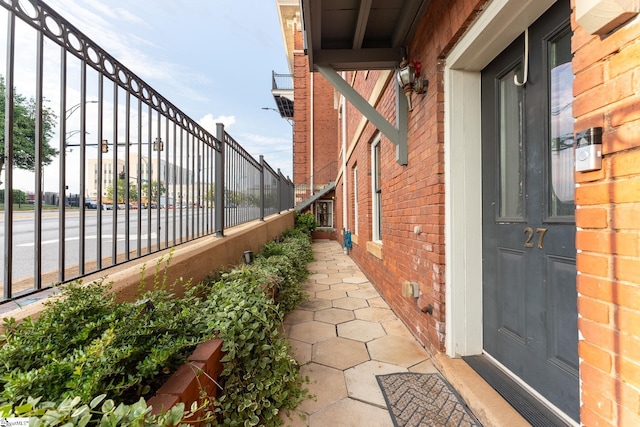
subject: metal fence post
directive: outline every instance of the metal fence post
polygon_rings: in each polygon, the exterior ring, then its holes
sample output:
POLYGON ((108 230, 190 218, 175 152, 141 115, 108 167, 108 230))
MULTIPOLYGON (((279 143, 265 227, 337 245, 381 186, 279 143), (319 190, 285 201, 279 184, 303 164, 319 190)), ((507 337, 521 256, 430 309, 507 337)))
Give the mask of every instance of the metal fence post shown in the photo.
POLYGON ((225 151, 224 124, 220 123, 216 123, 216 137, 220 145, 219 150, 216 151, 215 162, 215 181, 214 185, 215 191, 215 223, 216 235, 221 237, 224 236, 224 226, 225 214, 224 216, 225 204, 225 151))
POLYGON ((280 214, 282 210, 282 189, 283 185, 282 184, 283 176, 279 167, 277 171, 278 173, 278 178, 277 189, 278 199, 277 203, 278 207, 278 213, 280 214))
POLYGON ((259 158, 260 162, 260 220, 264 222, 265 210, 265 186, 264 171, 265 167, 264 162, 264 156, 260 154, 259 158))
POLYGON ((288 188, 289 188, 288 195, 288 205, 287 205, 289 209, 293 209, 294 207, 294 194, 295 188, 289 176, 287 176, 288 188))

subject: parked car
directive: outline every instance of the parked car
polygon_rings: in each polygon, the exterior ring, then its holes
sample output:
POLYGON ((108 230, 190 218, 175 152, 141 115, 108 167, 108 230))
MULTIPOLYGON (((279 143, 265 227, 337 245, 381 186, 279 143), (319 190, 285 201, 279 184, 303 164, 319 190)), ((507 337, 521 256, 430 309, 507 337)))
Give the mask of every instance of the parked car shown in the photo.
POLYGON ((97 209, 98 206, 96 201, 90 199, 86 199, 88 200, 85 200, 85 208, 88 209, 97 209))
POLYGON ((102 210, 113 210, 113 206, 112 204, 104 203, 102 205, 102 210))

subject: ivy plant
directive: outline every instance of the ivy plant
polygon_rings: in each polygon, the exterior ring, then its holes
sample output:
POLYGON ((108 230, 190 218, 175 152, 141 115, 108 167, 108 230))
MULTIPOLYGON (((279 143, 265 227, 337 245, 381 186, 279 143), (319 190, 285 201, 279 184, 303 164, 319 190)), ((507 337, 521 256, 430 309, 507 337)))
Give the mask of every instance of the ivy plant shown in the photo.
POLYGON ((283 316, 305 297, 299 285, 308 275, 307 264, 312 258, 310 238, 303 232, 289 231, 277 242, 267 243, 253 265, 239 267, 197 285, 185 284, 185 297, 175 298, 166 282, 166 265, 164 271, 157 265, 153 291, 142 294, 137 302, 116 303, 110 284, 103 280, 87 284, 76 282, 64 287, 59 297, 50 302, 37 320, 27 319, 21 323, 5 318, 5 332, 0 338, 0 417, 27 416, 33 419, 33 425, 175 425, 185 417, 200 414, 210 425, 245 426, 261 425, 274 426, 280 424, 279 411, 295 408, 305 394, 296 361, 290 356, 290 346, 278 332, 283 316), (219 400, 204 403, 204 408, 175 408, 160 418, 151 417, 145 402, 192 351, 197 344, 213 337, 223 338, 223 371, 218 381, 223 387, 219 400), (271 298, 272 290, 277 290, 277 299, 271 298))

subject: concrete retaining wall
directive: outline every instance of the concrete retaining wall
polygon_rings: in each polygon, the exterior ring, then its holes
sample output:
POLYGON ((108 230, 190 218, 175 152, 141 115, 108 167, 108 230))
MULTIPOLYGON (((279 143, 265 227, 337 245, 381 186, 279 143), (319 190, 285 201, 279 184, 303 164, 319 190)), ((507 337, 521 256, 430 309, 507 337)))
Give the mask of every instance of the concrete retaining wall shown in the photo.
MULTIPOLYGON (((226 230, 224 237, 207 237, 175 247, 167 271, 167 284, 172 284, 178 281, 184 283, 190 279, 196 283, 225 268, 241 264, 243 252, 248 250, 258 252, 263 244, 282 234, 283 231, 294 226, 294 210, 269 217, 262 221, 254 221, 226 230)), ((160 258, 168 259, 171 250, 167 249, 122 265, 117 266, 86 277, 83 282, 87 283, 105 277, 107 281, 113 282, 113 291, 117 294, 117 301, 135 301, 139 295, 142 269, 145 284, 144 290, 153 289, 156 266, 160 258)), ((43 308, 44 299, 21 307, 3 314, 3 317, 15 318, 18 322, 29 316, 36 319, 43 308)), ((184 292, 181 284, 175 287, 174 292, 179 296, 184 292)), ((0 332, 4 331, 2 325, 0 325, 0 332)), ((160 272, 162 281, 164 273, 160 272)))

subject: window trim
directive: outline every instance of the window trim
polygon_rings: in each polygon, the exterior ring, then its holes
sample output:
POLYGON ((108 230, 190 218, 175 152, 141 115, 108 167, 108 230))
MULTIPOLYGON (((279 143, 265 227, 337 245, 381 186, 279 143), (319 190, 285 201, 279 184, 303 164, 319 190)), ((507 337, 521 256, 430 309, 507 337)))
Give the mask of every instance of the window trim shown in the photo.
POLYGON ((371 174, 372 196, 372 242, 382 243, 382 223, 381 219, 382 215, 382 198, 381 179, 379 179, 381 172, 381 136, 378 134, 371 145, 371 174))
POLYGON ((353 209, 354 215, 353 234, 358 235, 359 220, 358 199, 358 168, 357 164, 352 167, 353 177, 353 182, 352 186, 353 196, 353 209))
POLYGON ((333 219, 334 213, 333 209, 334 207, 334 201, 331 199, 318 199, 315 204, 314 214, 317 224, 318 222, 318 227, 330 228, 334 228, 334 217, 333 219), (322 225, 320 221, 318 220, 319 206, 322 203, 326 203, 328 206, 328 214, 330 221, 329 220, 330 225, 322 225))

